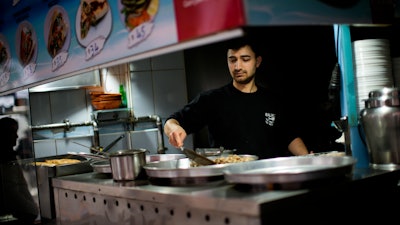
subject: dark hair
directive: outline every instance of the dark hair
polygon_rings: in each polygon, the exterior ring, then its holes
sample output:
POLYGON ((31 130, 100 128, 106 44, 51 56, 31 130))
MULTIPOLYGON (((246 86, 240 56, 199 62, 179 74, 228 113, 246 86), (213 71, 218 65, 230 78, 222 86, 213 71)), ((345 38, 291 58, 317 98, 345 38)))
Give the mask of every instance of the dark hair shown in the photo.
POLYGON ((19 128, 18 127, 18 121, 10 117, 4 117, 0 119, 0 134, 2 135, 11 131, 9 130, 12 129, 15 127, 19 128))
POLYGON ((241 37, 227 41, 226 43, 226 47, 227 51, 229 49, 237 50, 246 45, 250 46, 256 56, 260 56, 259 48, 256 41, 252 39, 248 36, 243 36, 245 37, 241 37))

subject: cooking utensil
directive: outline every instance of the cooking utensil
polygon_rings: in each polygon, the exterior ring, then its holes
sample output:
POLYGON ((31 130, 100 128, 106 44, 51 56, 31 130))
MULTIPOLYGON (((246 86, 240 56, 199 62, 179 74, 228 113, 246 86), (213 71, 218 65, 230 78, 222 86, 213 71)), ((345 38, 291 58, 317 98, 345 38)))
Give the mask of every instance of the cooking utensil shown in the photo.
POLYGON ((99 154, 104 153, 105 153, 111 149, 118 141, 125 137, 125 135, 123 134, 113 141, 108 145, 105 148, 99 147, 99 149, 93 147, 87 146, 77 142, 72 141, 72 143, 82 146, 91 150, 99 154))
POLYGON ((131 149, 129 150, 120 150, 109 154, 111 167, 112 176, 115 181, 124 181, 135 180, 140 174, 143 170, 143 166, 146 165, 146 155, 147 149, 131 149))
POLYGON ((119 136, 118 138, 113 141, 103 149, 102 148, 102 152, 106 152, 112 148, 118 141, 125 137, 124 133, 123 135, 119 136))
POLYGON ((228 167, 224 167, 224 171, 225 180, 231 183, 252 184, 285 183, 302 182, 319 179, 324 179, 348 175, 351 173, 356 160, 349 156, 337 157, 339 156, 317 156, 313 157, 305 156, 299 156, 295 157, 284 157, 251 161, 247 162, 232 164, 228 167))
POLYGON ((72 141, 72 143, 76 144, 89 149, 95 152, 101 152, 101 151, 93 147, 87 146, 77 142, 72 141))
POLYGON ((182 159, 172 160, 157 162, 147 163, 144 167, 148 176, 152 178, 200 178, 216 176, 223 176, 223 168, 227 166, 227 164, 218 164, 206 166, 193 167, 191 166, 192 162, 189 158, 184 158, 182 159))
POLYGON ((205 165, 203 166, 210 165, 214 165, 215 163, 215 162, 211 160, 206 157, 196 153, 194 150, 189 149, 185 148, 183 146, 179 148, 187 157, 195 162, 199 165, 205 165))
MULTIPOLYGON (((151 155, 146 155, 146 163, 155 162, 165 161, 170 160, 174 160, 179 159, 186 158, 186 155, 182 154, 153 154, 151 155)), ((99 160, 92 162, 91 165, 92 166, 94 171, 100 173, 110 173, 111 175, 111 165, 110 160, 99 160)))
MULTIPOLYGON (((194 178, 201 178, 201 179, 210 177, 223 176, 223 168, 232 164, 218 164, 203 166, 192 167, 193 162, 188 158, 181 158, 183 159, 172 160, 157 162, 153 162, 147 163, 144 167, 148 176, 152 178, 171 178, 175 179, 194 178)), ((241 157, 248 157, 254 160, 258 160, 258 157, 254 155, 238 155, 241 157)))
POLYGON ((186 158, 188 157, 184 154, 148 154, 150 155, 146 155, 146 163, 152 162, 165 161, 170 160, 174 160, 179 159, 186 158))
POLYGON ((75 155, 87 158, 87 159, 98 160, 108 160, 108 157, 107 156, 95 154, 83 152, 68 152, 68 154, 73 155, 75 155))

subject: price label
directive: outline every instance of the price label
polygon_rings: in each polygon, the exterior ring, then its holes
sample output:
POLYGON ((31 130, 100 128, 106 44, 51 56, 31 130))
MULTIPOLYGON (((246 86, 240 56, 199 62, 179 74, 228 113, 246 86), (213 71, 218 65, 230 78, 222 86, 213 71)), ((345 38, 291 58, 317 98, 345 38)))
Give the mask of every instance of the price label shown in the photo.
POLYGON ((58 69, 59 68, 64 65, 68 57, 68 52, 62 52, 58 54, 53 58, 52 63, 52 71, 54 71, 58 69))
POLYGON ((26 66, 25 66, 23 71, 24 75, 25 78, 30 76, 34 73, 36 68, 36 64, 35 63, 31 63, 29 64, 26 66))
POLYGON ((86 55, 85 59, 88 60, 92 58, 98 54, 100 53, 104 46, 105 41, 105 37, 101 36, 89 43, 89 44, 86 48, 86 55))
POLYGON ((152 31, 154 24, 151 22, 145 22, 135 28, 129 33, 128 38, 128 47, 130 48, 146 39, 150 34, 152 31))

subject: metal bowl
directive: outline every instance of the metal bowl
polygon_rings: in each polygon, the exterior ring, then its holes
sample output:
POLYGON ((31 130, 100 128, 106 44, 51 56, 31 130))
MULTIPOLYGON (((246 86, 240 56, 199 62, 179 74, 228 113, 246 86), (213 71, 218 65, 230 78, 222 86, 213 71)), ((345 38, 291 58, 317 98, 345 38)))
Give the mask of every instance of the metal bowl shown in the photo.
POLYGON ((110 161, 108 160, 103 160, 99 161, 96 161, 91 163, 91 165, 94 171, 100 173, 111 173, 111 168, 110 161))

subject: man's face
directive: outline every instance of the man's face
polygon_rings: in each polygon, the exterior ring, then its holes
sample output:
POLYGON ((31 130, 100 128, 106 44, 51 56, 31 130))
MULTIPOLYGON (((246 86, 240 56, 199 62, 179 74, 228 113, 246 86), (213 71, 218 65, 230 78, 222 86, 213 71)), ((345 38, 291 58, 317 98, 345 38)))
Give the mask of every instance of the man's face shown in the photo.
POLYGON ((256 57, 255 53, 252 50, 250 46, 247 45, 237 50, 229 49, 227 53, 227 60, 230 73, 234 81, 241 84, 246 84, 253 80, 255 75, 256 70, 259 66, 261 62, 261 57, 256 57))

